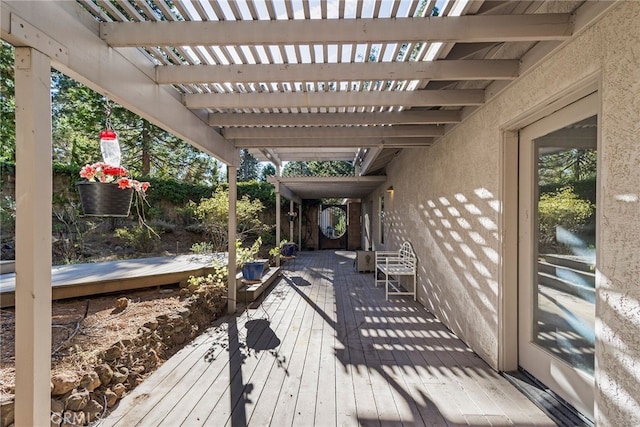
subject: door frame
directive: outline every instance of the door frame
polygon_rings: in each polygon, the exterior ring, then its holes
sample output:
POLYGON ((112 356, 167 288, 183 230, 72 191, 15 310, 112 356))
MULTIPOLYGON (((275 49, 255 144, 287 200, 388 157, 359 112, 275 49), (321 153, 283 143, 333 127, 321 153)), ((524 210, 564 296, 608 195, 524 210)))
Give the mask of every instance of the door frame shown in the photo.
MULTIPOLYGON (((541 119, 594 92, 598 98, 598 151, 600 151, 602 77, 599 70, 563 90, 557 92, 555 96, 538 102, 526 111, 500 125, 501 133, 501 142, 499 148, 500 174, 500 199, 502 203, 502 214, 499 218, 498 225, 502 253, 500 258, 498 296, 498 357, 497 366, 499 371, 513 371, 518 369, 518 206, 519 152, 518 134, 519 130, 541 119)), ((596 246, 600 249, 600 231, 598 231, 596 237, 596 246)), ((597 204, 601 206, 602 191, 597 193, 597 204)), ((597 230, 600 230, 600 213, 597 213, 597 230)), ((597 256, 598 264, 601 257, 598 248, 597 256)), ((600 173, 596 184, 600 188, 600 173)), ((596 275, 596 290, 598 287, 598 275, 596 275)), ((599 155, 598 169, 602 163, 599 155)))

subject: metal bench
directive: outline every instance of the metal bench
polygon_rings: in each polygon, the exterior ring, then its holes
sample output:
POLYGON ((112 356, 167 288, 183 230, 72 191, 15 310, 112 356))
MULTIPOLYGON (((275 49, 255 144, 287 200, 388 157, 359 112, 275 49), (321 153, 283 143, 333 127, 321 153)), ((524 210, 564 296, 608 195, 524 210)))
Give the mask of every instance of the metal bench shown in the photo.
POLYGON ((412 295, 416 301, 416 257, 411 245, 409 242, 404 242, 399 251, 375 251, 375 286, 377 287, 379 283, 384 283, 386 299, 391 295, 412 295), (413 280, 412 290, 408 290, 402 286, 401 282, 402 276, 410 276, 413 280), (378 278, 381 273, 382 278, 378 278))

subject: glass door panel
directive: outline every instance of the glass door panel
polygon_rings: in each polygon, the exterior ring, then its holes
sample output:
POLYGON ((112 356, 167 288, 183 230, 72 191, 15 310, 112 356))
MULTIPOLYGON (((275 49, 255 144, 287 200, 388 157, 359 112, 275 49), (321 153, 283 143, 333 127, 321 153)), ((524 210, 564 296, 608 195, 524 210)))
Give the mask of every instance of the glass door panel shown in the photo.
POLYGON ((594 357, 596 234, 597 121, 595 93, 527 127, 520 131, 519 223, 519 365, 589 418, 593 418, 594 357))
POLYGON ((595 274, 596 162, 597 158, 596 145, 597 116, 593 116, 582 121, 535 139, 537 159, 537 176, 536 201, 537 209, 536 250, 537 254, 535 293, 537 297, 533 326, 533 341, 554 356, 591 375, 594 369, 595 317, 595 274))

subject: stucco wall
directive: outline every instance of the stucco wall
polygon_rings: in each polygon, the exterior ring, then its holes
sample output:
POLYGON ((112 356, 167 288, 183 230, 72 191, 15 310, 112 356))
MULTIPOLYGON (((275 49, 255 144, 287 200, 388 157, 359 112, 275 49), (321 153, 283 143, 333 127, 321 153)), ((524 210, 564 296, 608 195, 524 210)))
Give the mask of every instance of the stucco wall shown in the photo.
POLYGON ((640 2, 620 2, 603 18, 588 28, 468 118, 444 138, 430 148, 405 150, 387 167, 388 182, 372 195, 375 207, 378 195, 391 185, 394 189, 393 204, 385 213, 391 222, 387 247, 397 247, 402 240, 411 240, 419 258, 419 299, 493 367, 498 367, 498 294, 501 251, 499 230, 501 205, 500 194, 500 147, 503 127, 514 119, 535 111, 562 91, 599 72, 602 100, 599 193, 599 245, 596 320, 596 420, 599 426, 640 426, 640 244, 640 2))

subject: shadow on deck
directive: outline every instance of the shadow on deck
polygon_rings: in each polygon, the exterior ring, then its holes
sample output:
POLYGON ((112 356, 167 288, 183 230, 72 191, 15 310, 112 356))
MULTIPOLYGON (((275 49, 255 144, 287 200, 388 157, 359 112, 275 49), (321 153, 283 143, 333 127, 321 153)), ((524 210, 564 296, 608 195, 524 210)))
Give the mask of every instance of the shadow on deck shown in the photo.
POLYGON ((453 426, 555 425, 548 417, 478 357, 423 307, 409 298, 398 297, 385 301, 383 288, 375 288, 372 274, 358 274, 353 267, 354 252, 321 251, 299 254, 295 271, 285 271, 283 276, 263 297, 262 303, 254 309, 244 309, 235 315, 224 318, 169 360, 122 401, 109 416, 102 420, 102 426, 162 425, 173 426, 264 426, 410 425, 453 426))

